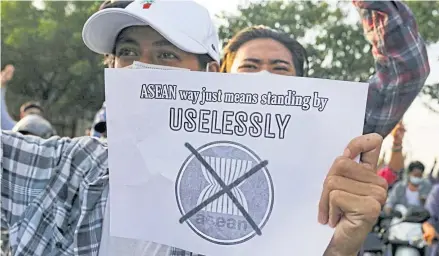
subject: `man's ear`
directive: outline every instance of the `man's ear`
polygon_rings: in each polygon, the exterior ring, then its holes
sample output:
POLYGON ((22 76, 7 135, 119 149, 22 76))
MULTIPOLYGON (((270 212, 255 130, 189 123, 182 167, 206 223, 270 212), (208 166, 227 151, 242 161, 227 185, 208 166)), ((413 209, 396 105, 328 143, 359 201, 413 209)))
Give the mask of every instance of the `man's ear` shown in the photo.
POLYGON ((105 54, 104 57, 104 64, 109 68, 114 68, 115 64, 115 59, 114 55, 109 54, 105 54))
POLYGON ((210 62, 209 61, 206 72, 218 72, 220 71, 220 67, 218 62, 214 61, 210 62))

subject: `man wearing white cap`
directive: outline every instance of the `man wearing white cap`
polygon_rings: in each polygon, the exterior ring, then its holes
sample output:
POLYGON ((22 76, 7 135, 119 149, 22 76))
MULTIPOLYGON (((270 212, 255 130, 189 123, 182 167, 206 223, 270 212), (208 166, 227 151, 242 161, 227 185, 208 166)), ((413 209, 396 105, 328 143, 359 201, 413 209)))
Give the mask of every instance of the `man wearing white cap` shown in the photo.
MULTIPOLYGON (((18 133, 2 131, 1 148, 2 178, 1 208, 9 229, 13 255, 19 256, 72 255, 84 256, 109 255, 108 251, 100 251, 102 239, 108 239, 108 210, 108 157, 106 145, 100 141, 89 137, 71 139, 54 137, 44 140, 31 136, 25 137, 18 133)), ((173 1, 160 0, 151 4, 144 1, 135 1, 125 7, 123 3, 113 3, 120 8, 107 8, 96 13, 85 24, 83 34, 85 44, 96 53, 109 54, 111 67, 120 68, 125 67, 136 61, 152 64, 185 68, 193 70, 218 71, 219 53, 218 36, 207 10, 194 2, 185 0, 173 1)), ((342 156, 335 160, 329 172, 323 188, 318 220, 335 228, 334 236, 324 255, 355 256, 374 223, 386 198, 386 181, 375 174, 382 139, 379 135, 370 134, 355 138, 350 142, 342 156), (361 153, 363 164, 353 161, 361 153)), ((148 255, 192 255, 192 253, 164 247, 148 255)))
POLYGON ((190 1, 161 0, 149 5, 143 1, 136 1, 124 8, 111 8, 112 6, 125 5, 130 2, 116 2, 112 5, 107 5, 106 9, 98 12, 91 16, 84 26, 83 33, 84 42, 93 52, 104 54, 110 54, 110 60, 106 60, 110 67, 119 68, 129 66, 135 61, 151 64, 178 67, 199 71, 208 68, 209 71, 218 72, 220 59, 218 34, 206 9, 194 2, 190 1))

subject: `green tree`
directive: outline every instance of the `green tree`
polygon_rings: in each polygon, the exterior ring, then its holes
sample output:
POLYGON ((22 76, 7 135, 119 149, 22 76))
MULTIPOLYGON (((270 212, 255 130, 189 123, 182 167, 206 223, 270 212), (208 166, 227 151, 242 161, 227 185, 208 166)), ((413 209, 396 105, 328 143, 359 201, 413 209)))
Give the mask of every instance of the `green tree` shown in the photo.
MULTIPOLYGON (((368 42, 364 39, 362 27, 359 21, 357 23, 347 22, 349 14, 346 7, 351 3, 341 3, 336 6, 331 5, 323 1, 261 1, 263 2, 252 3, 245 7, 241 6, 238 14, 222 13, 219 17, 223 24, 219 29, 220 36, 225 44, 239 30, 252 25, 264 25, 284 31, 292 35, 305 45, 309 54, 310 64, 309 74, 313 77, 353 81, 366 81, 374 72, 373 59, 370 52, 371 48, 368 42), (305 37, 309 42, 310 35, 304 34, 310 31, 317 33, 312 44, 306 44, 305 37)), ((417 20, 420 32, 428 44, 439 42, 439 1, 407 1, 417 20)), ((438 86, 426 86, 423 93, 430 94, 434 99, 438 99, 439 95, 438 86)))
POLYGON ((16 67, 15 75, 8 85, 7 102, 12 115, 17 117, 19 106, 27 100, 39 100, 45 108, 47 117, 51 120, 62 120, 65 116, 71 119, 82 118, 86 110, 94 111, 99 108, 103 101, 104 90, 102 57, 93 53, 84 45, 81 34, 83 25, 89 16, 99 8, 100 1, 44 1, 44 9, 37 8, 29 1, 1 1, 1 57, 3 65, 12 64, 16 67))
MULTIPOLYGON (((439 40, 439 1, 409 1, 408 4, 411 8, 417 19, 419 26, 420 33, 422 34, 428 44, 437 43, 439 40)), ((424 102, 427 108, 435 112, 439 113, 439 83, 424 86, 423 90, 423 94, 427 97, 428 102, 424 102)), ((433 73, 438 71, 432 70, 433 73)))

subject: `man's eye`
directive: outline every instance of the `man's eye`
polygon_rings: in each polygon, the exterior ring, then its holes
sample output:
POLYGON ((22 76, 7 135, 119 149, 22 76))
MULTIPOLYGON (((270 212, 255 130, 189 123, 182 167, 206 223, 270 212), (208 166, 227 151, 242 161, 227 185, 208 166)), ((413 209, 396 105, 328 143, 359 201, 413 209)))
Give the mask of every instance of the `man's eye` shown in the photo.
POLYGON ((178 58, 175 54, 168 52, 163 52, 159 54, 158 58, 161 59, 178 59, 178 58))
POLYGON ((283 71, 288 71, 290 70, 286 67, 278 66, 279 67, 275 67, 274 70, 283 71))
POLYGON ((250 64, 245 64, 243 65, 242 65, 238 68, 245 69, 257 69, 257 66, 250 64))
POLYGON ((131 49, 130 49, 123 48, 118 51, 117 56, 138 56, 137 52, 131 49))

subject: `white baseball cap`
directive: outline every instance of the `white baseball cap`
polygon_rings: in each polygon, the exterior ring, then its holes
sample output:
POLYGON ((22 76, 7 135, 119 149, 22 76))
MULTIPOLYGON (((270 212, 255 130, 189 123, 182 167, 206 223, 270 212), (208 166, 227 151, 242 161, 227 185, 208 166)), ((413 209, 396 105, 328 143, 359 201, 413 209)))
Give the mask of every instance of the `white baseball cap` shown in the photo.
POLYGON ((150 26, 170 42, 180 49, 193 54, 209 54, 215 61, 220 62, 219 45, 219 40, 217 31, 207 9, 192 0, 136 0, 131 3, 125 8, 110 8, 101 10, 92 15, 85 23, 82 34, 84 42, 88 48, 97 53, 102 54, 108 54, 112 53, 117 36, 123 29, 132 26, 140 26, 145 25, 150 26))

